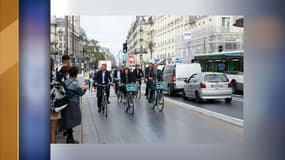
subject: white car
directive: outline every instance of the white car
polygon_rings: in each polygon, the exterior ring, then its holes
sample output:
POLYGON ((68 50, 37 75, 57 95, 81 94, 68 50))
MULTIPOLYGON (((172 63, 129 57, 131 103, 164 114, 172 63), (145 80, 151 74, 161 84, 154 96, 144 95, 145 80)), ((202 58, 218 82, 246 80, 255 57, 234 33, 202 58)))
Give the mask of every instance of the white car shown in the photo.
POLYGON ((173 64, 167 65, 164 67, 163 74, 163 79, 167 84, 167 89, 166 91, 169 96, 171 96, 175 94, 176 93, 183 92, 184 88, 184 80, 185 80, 190 76, 195 73, 201 73, 201 65, 198 63, 187 64, 183 64, 177 63, 178 64, 173 64))
POLYGON ((200 73, 194 74, 188 78, 185 82, 183 95, 184 99, 191 98, 195 99, 195 101, 200 102, 201 100, 214 99, 224 99, 226 103, 231 103, 232 99, 232 85, 228 78, 226 74, 222 73, 210 72, 204 72, 200 73))

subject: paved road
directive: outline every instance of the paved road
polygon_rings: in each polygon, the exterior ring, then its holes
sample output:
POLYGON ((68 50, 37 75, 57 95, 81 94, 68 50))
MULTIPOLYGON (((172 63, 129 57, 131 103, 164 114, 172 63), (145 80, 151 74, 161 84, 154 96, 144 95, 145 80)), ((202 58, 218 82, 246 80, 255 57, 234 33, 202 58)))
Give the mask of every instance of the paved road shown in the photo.
POLYGON ((173 144, 177 143, 181 144, 206 143, 214 144, 233 143, 239 143, 243 141, 243 129, 224 122, 183 108, 173 103, 167 101, 164 112, 153 111, 147 103, 145 99, 137 100, 136 102, 135 115, 129 115, 124 113, 122 104, 119 103, 113 93, 110 99, 111 103, 109 106, 109 114, 107 119, 98 113, 97 112, 95 93, 88 92, 82 99, 82 113, 83 117, 82 126, 82 143, 118 144, 153 144, 169 143, 173 144))
POLYGON ((173 97, 166 96, 166 97, 179 101, 183 102, 187 104, 212 111, 219 113, 236 118, 243 119, 243 96, 239 95, 233 95, 233 99, 231 104, 228 104, 221 100, 211 101, 205 101, 198 103, 192 100, 185 100, 180 96, 171 96, 173 97))
MULTIPOLYGON (((210 111, 216 112, 219 113, 232 117, 240 119, 243 119, 243 95, 238 95, 234 94, 232 99, 232 103, 230 104, 225 103, 225 101, 223 100, 208 101, 204 101, 199 103, 196 103, 195 101, 188 99, 189 100, 184 100, 181 95, 171 96, 171 97, 166 95, 166 97, 171 99, 189 104, 193 106, 209 110, 210 111)), ((143 89, 145 89, 145 86, 143 86, 143 89)))

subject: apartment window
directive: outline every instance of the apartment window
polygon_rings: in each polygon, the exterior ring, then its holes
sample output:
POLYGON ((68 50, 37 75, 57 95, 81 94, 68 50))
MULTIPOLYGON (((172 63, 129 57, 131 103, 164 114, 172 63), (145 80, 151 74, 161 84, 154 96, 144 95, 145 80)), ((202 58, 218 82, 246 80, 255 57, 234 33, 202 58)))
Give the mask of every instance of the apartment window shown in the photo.
POLYGON ((225 27, 229 27, 230 25, 230 18, 228 17, 222 17, 222 26, 225 27))

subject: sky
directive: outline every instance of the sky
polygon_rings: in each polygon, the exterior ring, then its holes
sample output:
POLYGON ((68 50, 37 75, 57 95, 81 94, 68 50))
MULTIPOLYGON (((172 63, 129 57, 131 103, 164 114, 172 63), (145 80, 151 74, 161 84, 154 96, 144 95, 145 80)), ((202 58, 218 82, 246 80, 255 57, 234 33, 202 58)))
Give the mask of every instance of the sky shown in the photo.
POLYGON ((98 41, 99 41, 99 45, 105 47, 109 48, 114 55, 117 56, 118 52, 122 49, 122 43, 125 42, 126 38, 127 38, 127 34, 133 21, 135 21, 135 16, 80 16, 80 24, 81 26, 85 31, 87 35, 88 39, 94 39, 98 41))

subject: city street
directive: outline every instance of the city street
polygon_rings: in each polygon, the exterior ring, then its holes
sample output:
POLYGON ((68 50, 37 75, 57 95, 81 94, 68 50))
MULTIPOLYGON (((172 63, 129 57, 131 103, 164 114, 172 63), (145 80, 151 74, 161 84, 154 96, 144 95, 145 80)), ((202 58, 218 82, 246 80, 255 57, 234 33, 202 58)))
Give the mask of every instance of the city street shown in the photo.
MULTIPOLYGON (((163 144, 167 143, 174 144, 230 144, 243 142, 243 128, 231 124, 196 112, 182 107, 178 104, 174 103, 166 98, 165 101, 165 108, 162 113, 152 109, 143 96, 140 101, 137 98, 135 105, 135 111, 134 115, 126 114, 123 109, 123 105, 117 101, 112 87, 109 108, 109 113, 107 118, 97 112, 97 102, 96 93, 88 91, 82 99, 82 125, 75 129, 75 136, 82 144, 163 144)), ((213 104, 208 106, 217 106, 226 107, 219 103, 213 104)), ((177 97, 172 97, 173 100, 181 101, 181 98, 177 97)), ((234 102, 232 107, 238 105, 238 102, 234 102)), ((209 104, 205 103, 200 105, 205 107, 209 104)))
MULTIPOLYGON (((165 105, 163 112, 153 110, 144 97, 135 100, 135 112, 133 116, 124 112, 123 104, 119 103, 112 87, 108 108, 108 114, 107 118, 97 112, 97 101, 96 92, 87 91, 85 95, 81 97, 81 107, 82 121, 81 125, 74 128, 74 137, 82 144, 176 144, 222 144, 243 143, 244 96, 231 93, 243 93, 244 77, 243 58, 244 54, 243 25, 236 25, 237 20, 243 21, 243 17, 239 16, 121 16, 94 16, 59 16, 53 15, 51 19, 51 52, 57 66, 63 63, 61 56, 66 55, 70 56, 70 63, 82 69, 78 79, 82 85, 85 77, 93 77, 95 72, 102 67, 102 64, 106 64, 106 70, 113 71, 117 67, 123 68, 127 67, 135 73, 136 78, 153 78, 162 79, 167 85, 169 94, 175 94, 172 92, 184 90, 187 97, 199 99, 217 99, 222 98, 222 100, 212 100, 199 102, 189 99, 185 101, 181 95, 170 96, 165 95, 164 101, 165 105), (163 72, 156 72, 156 67, 163 72), (70 31, 74 36, 68 36, 70 31), (150 64, 156 64, 151 67, 150 64)), ((127 76, 125 72, 113 72, 112 77, 130 80, 131 73, 127 76)), ((57 136, 58 143, 65 143, 65 137, 59 132, 57 136)), ((141 87, 144 95, 145 83, 141 87)))

